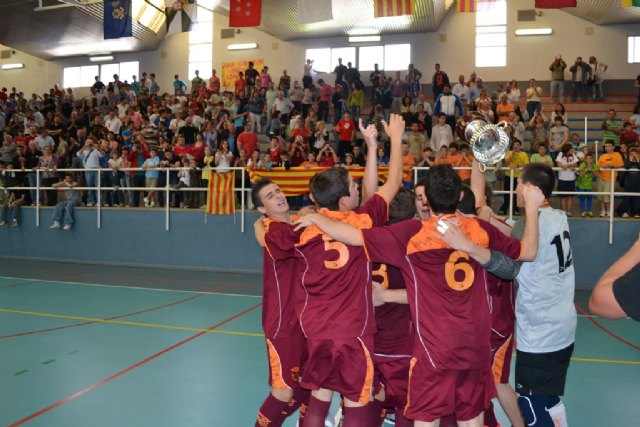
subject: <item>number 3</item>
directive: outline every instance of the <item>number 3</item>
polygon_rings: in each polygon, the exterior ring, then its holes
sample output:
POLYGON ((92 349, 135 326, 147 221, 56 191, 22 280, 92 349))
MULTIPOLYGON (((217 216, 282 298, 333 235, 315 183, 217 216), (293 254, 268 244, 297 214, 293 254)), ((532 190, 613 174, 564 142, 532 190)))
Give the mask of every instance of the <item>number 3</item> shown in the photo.
POLYGON ((348 249, 344 243, 334 241, 330 241, 324 240, 324 247, 325 251, 334 250, 338 252, 338 260, 330 260, 324 261, 325 268, 330 269, 337 269, 341 268, 345 266, 349 259, 349 254, 348 249))
POLYGON ((466 290, 472 286, 475 278, 473 267, 467 262, 461 262, 457 263, 457 261, 461 259, 468 260, 469 258, 468 254, 462 251, 455 251, 450 256, 445 265, 445 277, 447 285, 452 289, 458 291, 466 290), (455 277, 457 271, 461 271, 465 274, 462 280, 458 281, 455 277))

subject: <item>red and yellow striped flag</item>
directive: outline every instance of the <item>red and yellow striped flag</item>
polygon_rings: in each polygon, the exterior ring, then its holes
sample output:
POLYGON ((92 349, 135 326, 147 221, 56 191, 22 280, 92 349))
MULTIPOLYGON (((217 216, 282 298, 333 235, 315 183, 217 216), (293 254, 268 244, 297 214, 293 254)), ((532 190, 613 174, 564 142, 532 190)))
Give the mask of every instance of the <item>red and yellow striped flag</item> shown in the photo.
MULTIPOLYGON (((309 181, 316 173, 326 170, 326 167, 311 168, 307 169, 300 167, 293 167, 288 170, 281 168, 275 168, 271 171, 261 170, 248 170, 252 182, 256 182, 262 179, 268 179, 277 184, 286 196, 295 196, 305 194, 309 192, 309 181)), ((355 179, 362 179, 364 175, 364 167, 355 167, 348 170, 351 176, 355 179)), ((388 167, 378 167, 378 173, 380 181, 386 181, 388 177, 388 167)))
POLYGON ((457 0, 456 9, 457 12, 476 12, 476 5, 477 1, 475 0, 457 0))
POLYGON ((415 6, 413 0, 374 0, 374 18, 408 15, 415 13, 415 6))
POLYGON ((231 215, 235 213, 235 196, 234 192, 235 188, 235 174, 234 171, 219 174, 212 171, 209 181, 207 196, 206 213, 210 214, 225 215, 231 215))

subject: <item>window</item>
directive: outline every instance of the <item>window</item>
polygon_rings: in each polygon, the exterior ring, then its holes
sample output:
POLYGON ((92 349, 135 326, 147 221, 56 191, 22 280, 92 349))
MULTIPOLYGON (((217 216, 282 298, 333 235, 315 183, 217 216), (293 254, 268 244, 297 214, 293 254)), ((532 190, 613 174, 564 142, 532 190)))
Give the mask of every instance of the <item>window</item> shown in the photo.
POLYGON ((640 63, 640 36, 628 36, 628 63, 640 63))
POLYGON ((207 79, 211 77, 213 53, 213 46, 212 42, 213 36, 213 14, 212 10, 215 5, 213 0, 201 0, 197 3, 196 16, 196 22, 192 24, 189 34, 189 53, 188 78, 192 80, 195 76, 195 71, 198 70, 200 78, 207 79))
POLYGON ((384 46, 365 46, 363 47, 359 47, 359 51, 358 53, 359 57, 358 66, 357 68, 361 71, 374 71, 374 64, 378 63, 377 64, 382 67, 384 66, 384 46))
POLYGON ((118 74, 119 77, 123 77, 119 75, 120 69, 118 62, 114 64, 104 64, 100 66, 100 79, 105 85, 114 80, 113 77, 114 74, 118 74))
MULTIPOLYGON (((332 72, 333 68, 331 66, 331 48, 320 48, 318 49, 306 49, 305 61, 310 58, 313 62, 312 66, 314 70, 318 72, 327 73, 332 72)), ((337 64, 337 58, 336 61, 337 64)))
POLYGON ((494 0, 496 1, 479 3, 476 15, 476 58, 475 63, 476 67, 506 67, 506 57, 507 37, 506 33, 507 13, 507 6, 505 0, 494 0))
POLYGON ((384 70, 391 71, 404 70, 408 69, 408 66, 411 61, 411 44, 395 44, 393 45, 384 45, 384 70))
POLYGON ((354 67, 356 63, 356 47, 345 47, 343 48, 331 48, 331 60, 330 71, 332 72, 338 64, 338 59, 341 58, 342 60, 342 64, 346 66, 350 61, 354 67))
POLYGON ((65 67, 63 70, 63 87, 91 87, 95 82, 95 76, 99 76, 101 81, 106 84, 113 81, 113 75, 118 74, 122 82, 126 81, 131 83, 133 75, 139 76, 139 61, 126 62, 109 64, 83 66, 77 67, 65 67))

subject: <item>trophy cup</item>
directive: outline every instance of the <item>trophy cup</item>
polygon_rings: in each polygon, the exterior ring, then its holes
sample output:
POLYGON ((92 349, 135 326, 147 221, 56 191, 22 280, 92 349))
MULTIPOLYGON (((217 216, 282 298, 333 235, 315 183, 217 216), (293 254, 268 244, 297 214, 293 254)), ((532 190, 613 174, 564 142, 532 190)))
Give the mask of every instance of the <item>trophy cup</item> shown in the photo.
POLYGON ((508 123, 503 121, 497 124, 493 124, 487 123, 483 116, 477 112, 471 112, 458 120, 456 127, 456 133, 460 139, 470 144, 473 155, 480 163, 480 171, 485 172, 486 168, 496 164, 504 158, 509 148, 510 142, 509 136, 504 129, 508 123))

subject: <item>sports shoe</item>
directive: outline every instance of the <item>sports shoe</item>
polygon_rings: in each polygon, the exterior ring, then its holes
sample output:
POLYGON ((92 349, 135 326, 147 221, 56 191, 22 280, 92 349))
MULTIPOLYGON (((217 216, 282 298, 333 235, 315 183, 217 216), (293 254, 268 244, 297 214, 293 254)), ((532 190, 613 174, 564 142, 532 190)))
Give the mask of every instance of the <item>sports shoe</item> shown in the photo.
POLYGON ((63 230, 68 231, 70 230, 72 226, 70 225, 72 224, 65 224, 63 228, 63 230))
POLYGON ((594 216, 593 212, 589 211, 588 213, 587 211, 587 215, 590 217, 593 217, 594 216))
POLYGON ((640 218, 640 214, 635 214, 633 217, 637 219, 638 218, 640 218))
POLYGON ((58 221, 54 221, 52 225, 51 224, 50 229, 59 229, 61 226, 59 222, 58 221))
POLYGON ((4 226, 6 225, 6 221, 0 221, 0 227, 4 226))
POLYGON ((572 213, 570 212, 566 212, 566 216, 569 217, 573 216, 572 215, 572 213))
POLYGON ((623 213, 621 217, 624 218, 629 218, 630 216, 629 214, 625 212, 626 213, 623 213))
POLYGON ((143 197, 145 198, 143 199, 145 207, 149 207, 150 203, 149 204, 149 199, 147 197, 143 197))
POLYGON ((152 208, 156 206, 155 202, 151 201, 153 202, 150 202, 148 206, 152 208))
POLYGON ((14 219, 12 222, 11 227, 18 227, 19 225, 19 224, 18 220, 14 219))
POLYGON ((94 203, 89 202, 85 205, 88 207, 93 207, 94 205, 94 203))
POLYGON ((599 215, 601 217, 605 217, 606 215, 607 214, 603 211, 601 211, 599 215))
POLYGON ((581 214, 581 218, 582 216, 583 218, 587 216, 587 212, 582 212, 581 214))

